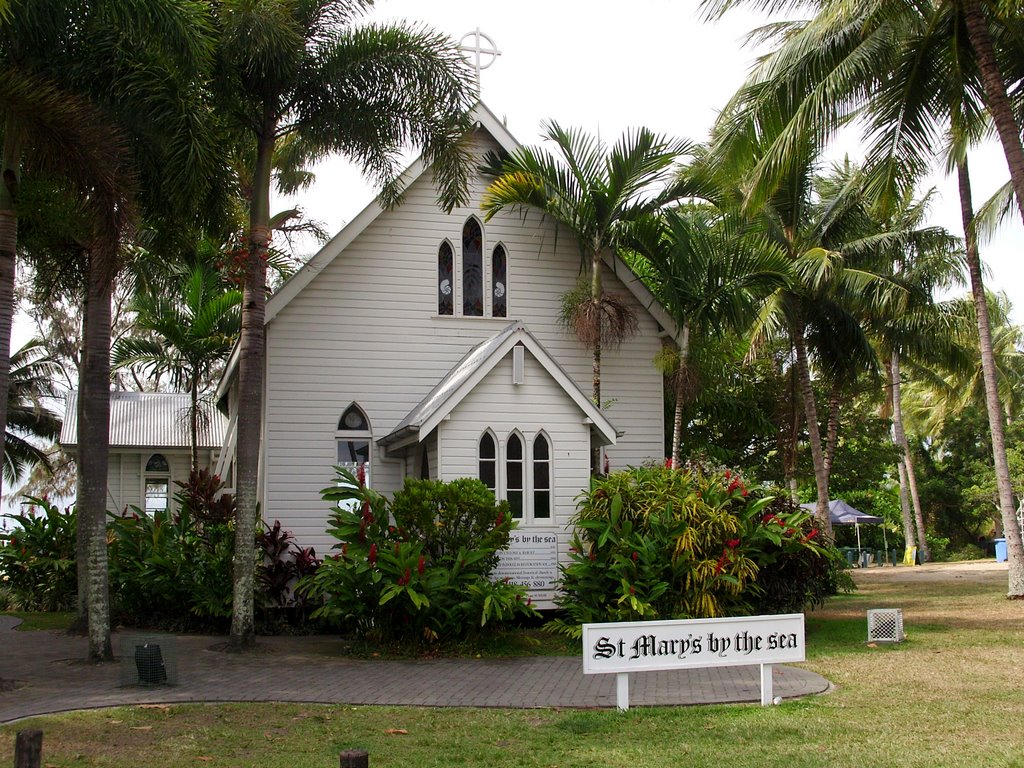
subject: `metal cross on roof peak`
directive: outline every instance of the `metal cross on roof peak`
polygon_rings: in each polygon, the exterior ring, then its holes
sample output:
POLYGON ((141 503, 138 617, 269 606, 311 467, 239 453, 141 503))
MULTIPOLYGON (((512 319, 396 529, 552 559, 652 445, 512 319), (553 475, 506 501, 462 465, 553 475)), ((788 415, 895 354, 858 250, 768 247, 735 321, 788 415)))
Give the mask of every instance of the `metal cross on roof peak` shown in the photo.
POLYGON ((478 27, 473 31, 466 34, 461 38, 458 48, 470 61, 474 68, 477 90, 480 91, 480 74, 482 70, 490 67, 501 53, 491 37, 481 31, 478 27), (483 43, 486 43, 488 47, 484 47, 483 43), (471 40, 471 44, 466 42, 471 40), (487 57, 485 61, 481 59, 487 57))

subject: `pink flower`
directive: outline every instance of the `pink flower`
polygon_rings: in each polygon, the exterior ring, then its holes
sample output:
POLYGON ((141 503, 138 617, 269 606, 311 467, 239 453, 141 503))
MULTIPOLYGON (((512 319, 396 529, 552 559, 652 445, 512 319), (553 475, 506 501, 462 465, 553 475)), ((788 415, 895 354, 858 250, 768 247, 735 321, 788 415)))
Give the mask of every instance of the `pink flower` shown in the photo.
POLYGON ((377 559, 377 553, 378 549, 376 543, 372 544, 371 545, 368 556, 368 559, 371 565, 374 565, 377 559))

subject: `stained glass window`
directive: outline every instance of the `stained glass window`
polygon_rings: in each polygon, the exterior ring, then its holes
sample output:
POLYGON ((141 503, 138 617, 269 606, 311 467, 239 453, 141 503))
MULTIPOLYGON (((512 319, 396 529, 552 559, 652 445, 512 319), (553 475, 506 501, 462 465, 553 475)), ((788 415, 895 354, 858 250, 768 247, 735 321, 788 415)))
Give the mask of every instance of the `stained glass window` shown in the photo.
POLYGON ((492 256, 492 317, 504 318, 507 314, 507 261, 506 252, 503 246, 499 244, 494 250, 492 256))
POLYGON ((170 470, 169 465, 165 457, 161 454, 153 454, 146 463, 146 472, 169 472, 170 470))
POLYGON ((450 244, 446 240, 440 247, 438 257, 438 315, 453 315, 454 309, 454 255, 450 244))
POLYGON ((507 498, 511 512, 513 518, 519 519, 523 518, 523 447, 520 436, 513 434, 508 437, 507 446, 506 466, 507 488, 507 498))
POLYGON ((463 233, 462 272, 463 296, 463 316, 483 316, 483 271, 482 232, 479 222, 472 217, 464 224, 463 233))
POLYGON ((339 420, 338 430, 349 431, 369 431, 369 426, 365 415, 357 405, 353 404, 348 407, 339 420))
POLYGON ((534 519, 551 519, 551 457, 549 443, 543 434, 537 436, 534 443, 532 468, 533 476, 533 496, 534 500, 533 513, 534 519))
POLYGON ((481 438, 479 446, 479 480, 493 492, 497 493, 496 475, 497 466, 496 445, 493 436, 486 432, 481 438))

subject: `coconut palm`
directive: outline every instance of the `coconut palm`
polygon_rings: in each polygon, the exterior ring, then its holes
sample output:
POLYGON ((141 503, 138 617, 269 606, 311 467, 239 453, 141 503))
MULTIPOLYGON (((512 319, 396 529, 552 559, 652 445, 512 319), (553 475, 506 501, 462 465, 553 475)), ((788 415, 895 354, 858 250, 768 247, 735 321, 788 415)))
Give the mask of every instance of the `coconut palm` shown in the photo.
POLYGON ((789 262, 783 253, 746 233, 736 215, 722 213, 710 206, 690 204, 643 218, 627 228, 623 245, 640 256, 630 260, 630 265, 644 280, 681 329, 679 350, 663 352, 660 359, 673 386, 675 397, 671 454, 673 465, 678 466, 681 460, 682 422, 687 399, 692 396, 696 378, 690 369, 691 337, 721 336, 730 332, 742 333, 753 320, 763 299, 789 281, 789 262))
MULTIPOLYGON (((1019 12, 1013 4, 959 0, 922 3, 862 2, 820 0, 817 15, 810 21, 778 24, 764 34, 780 43, 776 51, 764 59, 732 103, 729 130, 720 132, 725 145, 768 120, 776 140, 759 161, 753 183, 753 200, 763 200, 784 176, 798 146, 810 136, 818 145, 855 116, 861 117, 869 141, 868 164, 873 170, 873 188, 885 201, 898 201, 901 187, 915 182, 928 168, 945 136, 952 134, 972 287, 975 298, 982 366, 987 382, 989 417, 1001 505, 1007 536, 1010 596, 1024 598, 1024 547, 1014 510, 1002 430, 978 250, 973 234, 973 218, 966 148, 984 133, 986 106, 996 120, 1016 190, 1024 176, 1019 149, 1021 132, 1008 120, 1013 116, 999 94, 1000 84, 1020 82, 1024 65, 1024 35, 1019 12)), ((743 0, 706 0, 704 7, 712 14, 722 13, 743 0)), ((773 3, 773 11, 796 7, 794 2, 773 3)))
MULTIPOLYGON (((694 149, 692 143, 655 134, 646 128, 625 132, 610 149, 598 139, 577 128, 565 129, 553 120, 543 124, 543 136, 555 146, 551 152, 539 147, 521 147, 506 157, 491 156, 489 170, 495 177, 483 196, 482 206, 488 221, 501 210, 535 210, 569 230, 577 241, 585 282, 563 299, 563 321, 592 352, 593 358, 592 401, 601 408, 601 360, 603 348, 620 343, 635 332, 637 320, 619 298, 604 291, 601 264, 622 245, 624 226, 696 192, 691 182, 678 174, 677 160, 694 149)), ((595 448, 591 461, 594 471, 599 471, 598 453, 595 448)))
MULTIPOLYGON (((805 144, 804 164, 792 166, 790 176, 761 207, 752 213, 767 244, 786 255, 794 280, 775 291, 764 305, 752 335, 755 347, 772 338, 786 338, 791 348, 804 415, 817 493, 816 518, 824 531, 832 532, 827 508, 830 465, 838 430, 839 393, 860 371, 875 372, 877 365, 861 317, 865 306, 898 307, 905 301, 905 291, 879 269, 878 253, 892 244, 906 240, 906 231, 880 232, 871 226, 864 211, 862 178, 842 167, 827 177, 819 177, 812 162, 813 146, 805 144), (832 383, 827 439, 823 442, 819 424, 819 412, 812 383, 811 364, 816 361, 819 372, 832 383)), ((756 159, 759 146, 750 147, 756 159)))
POLYGON ((53 384, 57 365, 47 354, 40 339, 33 339, 12 354, 7 409, 8 415, 3 458, 3 476, 8 483, 14 483, 27 470, 38 464, 50 470, 50 461, 45 449, 40 443, 51 443, 58 438, 61 426, 60 419, 46 406, 45 399, 57 397, 53 384))
POLYGON ((200 406, 202 391, 211 384, 220 365, 228 356, 237 338, 239 325, 238 308, 241 302, 241 291, 224 289, 218 275, 208 266, 200 264, 180 276, 179 295, 141 293, 132 301, 131 310, 136 313, 135 334, 117 340, 113 349, 114 367, 138 366, 156 381, 166 380, 173 388, 190 394, 189 425, 192 471, 198 471, 198 433, 205 413, 200 406))
POLYGON ((385 205, 399 201, 401 153, 409 144, 422 150, 425 163, 431 164, 441 204, 448 210, 466 199, 470 171, 468 109, 474 97, 473 78, 452 41, 426 28, 407 24, 354 24, 372 0, 271 0, 257 4, 244 0, 224 0, 211 6, 218 37, 216 91, 224 119, 236 137, 240 156, 250 161, 244 173, 250 184, 238 376, 239 402, 236 461, 237 515, 231 648, 241 649, 254 642, 252 595, 255 567, 252 549, 257 513, 257 476, 260 451, 265 331, 266 255, 270 238, 270 194, 275 151, 282 142, 295 141, 293 159, 302 164, 331 153, 347 154, 381 185, 380 198, 385 205))
MULTIPOLYGON (((0 75, 0 106, 4 110, 3 189, 0 200, 0 348, 9 334, 10 295, 6 287, 13 273, 18 197, 23 186, 21 175, 48 174, 76 194, 77 206, 88 213, 89 224, 76 232, 75 254, 85 265, 83 349, 80 382, 79 444, 88 446, 78 460, 79 566, 88 604, 89 656, 97 660, 111 659, 107 582, 105 514, 109 418, 110 301, 121 245, 140 199, 164 210, 172 203, 187 206, 198 188, 209 158, 200 143, 205 114, 191 109, 195 98, 206 93, 192 76, 209 60, 203 3, 155 0, 125 3, 114 0, 15 0, 0 22, 0 50, 7 66, 0 75)), ((5 372, 5 358, 0 358, 0 389, 5 372)))
POLYGON ((909 543, 916 540, 923 561, 931 560, 912 453, 904 424, 902 396, 904 382, 915 372, 923 369, 966 370, 975 368, 966 349, 957 343, 952 316, 945 305, 936 304, 933 298, 935 291, 949 289, 959 282, 962 265, 960 242, 941 228, 923 226, 931 193, 919 200, 912 200, 908 195, 895 207, 869 206, 868 211, 874 226, 883 231, 903 230, 909 233, 906 240, 893 242, 883 258, 890 263, 894 279, 907 288, 908 302, 895 314, 869 306, 865 320, 875 341, 887 378, 885 414, 892 418, 892 440, 900 453, 899 470, 905 539, 909 543))

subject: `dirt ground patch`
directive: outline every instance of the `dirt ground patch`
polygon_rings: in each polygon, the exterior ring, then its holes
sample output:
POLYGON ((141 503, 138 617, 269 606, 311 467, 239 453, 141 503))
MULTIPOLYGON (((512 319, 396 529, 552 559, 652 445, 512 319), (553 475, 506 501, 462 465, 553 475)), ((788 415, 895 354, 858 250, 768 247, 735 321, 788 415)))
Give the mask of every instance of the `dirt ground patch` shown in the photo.
POLYGON ((946 563, 928 563, 920 566, 906 567, 902 566, 892 567, 880 566, 852 570, 854 580, 859 584, 869 584, 879 580, 894 582, 929 582, 940 583, 950 581, 964 580, 980 583, 994 583, 1007 580, 1008 565, 1004 562, 998 563, 993 560, 980 560, 946 563))

